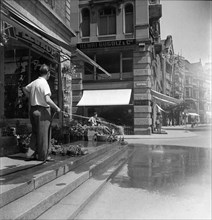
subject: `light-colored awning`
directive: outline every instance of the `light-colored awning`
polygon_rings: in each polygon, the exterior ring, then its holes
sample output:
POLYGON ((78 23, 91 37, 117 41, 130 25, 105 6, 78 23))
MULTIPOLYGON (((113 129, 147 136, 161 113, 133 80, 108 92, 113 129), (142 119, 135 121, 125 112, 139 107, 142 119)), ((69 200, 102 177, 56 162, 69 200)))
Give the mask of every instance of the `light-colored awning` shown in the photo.
POLYGON ((100 106, 125 105, 129 105, 131 96, 131 89, 116 89, 112 90, 87 90, 83 91, 83 95, 77 106, 100 106))
POLYGON ((161 111, 162 111, 166 113, 170 113, 168 112, 163 109, 157 104, 156 105, 160 112, 161 111))
POLYGON ((188 113, 188 115, 193 116, 199 116, 199 114, 195 113, 188 113))
POLYGON ((154 90, 151 90, 151 93, 155 99, 161 102, 164 102, 166 104, 175 105, 179 104, 184 100, 177 99, 166 95, 161 93, 154 90))

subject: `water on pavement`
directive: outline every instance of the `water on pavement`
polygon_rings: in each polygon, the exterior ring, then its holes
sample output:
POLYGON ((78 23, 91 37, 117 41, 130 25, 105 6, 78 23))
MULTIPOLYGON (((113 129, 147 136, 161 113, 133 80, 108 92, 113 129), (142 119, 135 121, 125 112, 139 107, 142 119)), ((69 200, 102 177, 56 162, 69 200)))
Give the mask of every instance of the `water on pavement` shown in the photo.
POLYGON ((160 145, 133 145, 129 147, 129 152, 134 151, 131 157, 129 157, 128 161, 122 168, 118 174, 108 183, 104 189, 85 209, 78 217, 78 219, 211 219, 211 153, 210 149, 204 148, 160 145))

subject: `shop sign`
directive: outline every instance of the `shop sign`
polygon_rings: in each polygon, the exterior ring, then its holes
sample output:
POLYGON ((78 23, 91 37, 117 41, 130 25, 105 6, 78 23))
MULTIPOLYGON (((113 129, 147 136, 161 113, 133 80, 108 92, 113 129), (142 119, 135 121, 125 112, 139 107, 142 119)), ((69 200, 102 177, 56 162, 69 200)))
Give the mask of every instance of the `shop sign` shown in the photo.
POLYGON ((54 58, 58 57, 58 50, 54 48, 49 44, 45 41, 40 38, 31 32, 26 30, 22 27, 18 25, 15 25, 15 22, 13 25, 5 21, 3 21, 3 29, 8 37, 17 40, 19 40, 23 41, 32 47, 38 50, 43 53, 45 53, 54 58))
POLYGON ((135 44, 136 43, 135 39, 129 39, 127 40, 122 40, 106 41, 97 42, 87 43, 83 43, 77 44, 77 48, 80 49, 85 49, 102 48, 114 47, 125 46, 130 46, 135 44))

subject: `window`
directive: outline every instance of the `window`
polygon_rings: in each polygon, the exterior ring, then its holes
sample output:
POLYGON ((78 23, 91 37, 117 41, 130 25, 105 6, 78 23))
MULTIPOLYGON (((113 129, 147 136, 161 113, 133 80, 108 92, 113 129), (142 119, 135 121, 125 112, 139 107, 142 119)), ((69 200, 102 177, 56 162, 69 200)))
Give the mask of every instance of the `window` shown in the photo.
POLYGON ((191 84, 191 77, 186 77, 186 84, 191 84))
POLYGON ((116 9, 113 7, 106 7, 106 8, 99 10, 99 14, 98 29, 99 35, 107 35, 116 34, 116 9))
POLYGON ((123 51, 122 54, 122 72, 124 73, 129 72, 133 72, 133 52, 131 51, 123 51))
POLYGON ((185 96, 186 94, 186 98, 190 98, 191 96, 191 88, 186 88, 185 92, 186 90, 186 92, 185 96))
MULTIPOLYGON (((110 73, 119 73, 120 71, 120 53, 118 52, 114 53, 100 54, 99 53, 96 57, 96 62, 103 68, 110 73)), ((97 72, 98 73, 102 73, 102 71, 98 69, 97 72)))
POLYGON ((131 4, 127 4, 125 7, 125 33, 133 33, 133 5, 131 4))
POLYGON ((38 53, 28 49, 20 44, 20 46, 16 46, 15 49, 9 46, 5 49, 4 60, 4 68, 5 72, 4 83, 5 98, 4 103, 4 116, 9 119, 14 118, 28 118, 28 106, 29 102, 25 97, 23 92, 22 87, 27 85, 30 82, 38 78, 39 74, 39 69, 40 65, 44 63, 50 66, 51 76, 48 82, 51 89, 52 95, 51 97, 56 104, 58 104, 59 97, 58 94, 58 65, 54 62, 44 57, 38 53))
POLYGON ((197 90, 193 90, 193 97, 194 99, 198 99, 198 91, 197 90))
POLYGON ((82 37, 86 37, 90 36, 90 13, 89 9, 86 8, 82 10, 82 21, 81 25, 82 37))
MULTIPOLYGON (((95 60, 98 65, 99 65, 111 74, 112 74, 112 78, 110 79, 115 79, 119 80, 132 78, 133 66, 133 51, 131 50, 128 50, 120 52, 116 51, 104 53, 91 54, 85 54, 88 56, 92 59, 95 60)), ((87 79, 97 79, 98 81, 98 77, 96 78, 94 74, 102 74, 102 71, 88 63, 84 62, 84 74, 89 77, 87 77, 87 79), (92 78, 87 75, 94 75, 92 78)))

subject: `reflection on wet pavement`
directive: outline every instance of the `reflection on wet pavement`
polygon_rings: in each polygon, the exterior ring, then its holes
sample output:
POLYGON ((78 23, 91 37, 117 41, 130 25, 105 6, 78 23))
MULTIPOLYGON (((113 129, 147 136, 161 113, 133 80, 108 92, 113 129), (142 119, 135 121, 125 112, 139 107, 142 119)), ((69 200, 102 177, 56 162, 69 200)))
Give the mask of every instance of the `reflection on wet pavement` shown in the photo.
POLYGON ((191 219, 195 220, 206 219, 211 219, 211 150, 204 148, 200 148, 162 145, 140 145, 134 145, 129 147, 129 156, 128 161, 111 180, 107 184, 103 191, 81 212, 77 219, 127 219, 160 220, 164 219, 169 220, 173 219, 180 220, 191 219))
POLYGON ((117 183, 120 187, 133 188, 140 188, 145 189, 149 191, 156 191, 162 193, 166 193, 177 194, 182 193, 182 186, 185 190, 185 188, 192 183, 199 184, 199 186, 209 183, 211 179, 211 157, 210 159, 211 154, 210 149, 189 147, 173 146, 152 145, 148 145, 138 146, 134 145, 129 148, 134 151, 127 164, 125 165, 127 170, 125 175, 117 175, 112 181, 112 183, 117 183))

